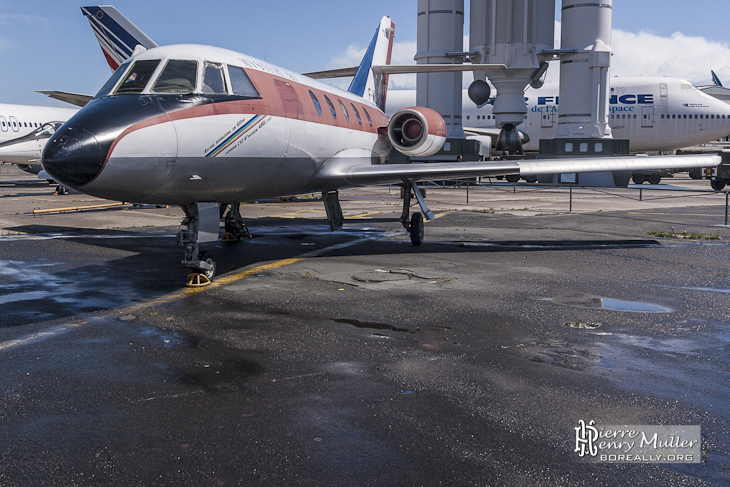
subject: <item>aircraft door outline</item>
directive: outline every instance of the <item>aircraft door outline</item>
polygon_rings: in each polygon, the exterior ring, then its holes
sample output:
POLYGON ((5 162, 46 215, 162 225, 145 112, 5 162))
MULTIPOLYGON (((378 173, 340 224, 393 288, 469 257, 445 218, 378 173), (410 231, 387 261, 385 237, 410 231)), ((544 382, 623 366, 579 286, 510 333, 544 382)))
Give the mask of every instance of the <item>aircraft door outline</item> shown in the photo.
POLYGON ((543 112, 541 115, 541 128, 552 128, 554 127, 555 119, 555 112, 543 112))
POLYGON ((13 132, 19 132, 20 130, 20 124, 14 116, 10 116, 9 119, 9 126, 11 126, 13 132))
POLYGON ((642 127, 647 128, 653 128, 655 125, 655 108, 652 106, 642 106, 642 127))
POLYGON ((9 128, 9 124, 5 118, 4 116, 0 116, 0 130, 3 132, 7 132, 9 128))

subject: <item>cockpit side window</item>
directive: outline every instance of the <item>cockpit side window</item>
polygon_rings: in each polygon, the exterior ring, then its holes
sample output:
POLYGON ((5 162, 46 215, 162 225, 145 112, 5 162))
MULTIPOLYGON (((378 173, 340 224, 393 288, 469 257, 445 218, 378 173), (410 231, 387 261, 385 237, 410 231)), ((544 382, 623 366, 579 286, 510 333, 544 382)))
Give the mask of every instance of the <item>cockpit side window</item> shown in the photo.
POLYGON ((121 84, 117 89, 115 94, 139 94, 143 92, 161 61, 162 60, 141 60, 134 63, 121 84))
POLYGON ((169 60, 152 89, 152 93, 187 94, 193 92, 196 84, 198 63, 196 61, 184 60, 169 60))
POLYGON ((260 94, 253 84, 243 68, 236 66, 232 66, 228 65, 228 70, 232 91, 234 95, 260 98, 260 94))
POLYGON ((96 95, 96 97, 106 96, 111 92, 114 87, 125 73, 129 67, 129 61, 119 66, 118 68, 99 91, 96 95))
POLYGON ((205 68, 203 84, 203 94, 227 94, 227 91, 225 81, 223 74, 222 65, 211 63, 206 63, 205 68))

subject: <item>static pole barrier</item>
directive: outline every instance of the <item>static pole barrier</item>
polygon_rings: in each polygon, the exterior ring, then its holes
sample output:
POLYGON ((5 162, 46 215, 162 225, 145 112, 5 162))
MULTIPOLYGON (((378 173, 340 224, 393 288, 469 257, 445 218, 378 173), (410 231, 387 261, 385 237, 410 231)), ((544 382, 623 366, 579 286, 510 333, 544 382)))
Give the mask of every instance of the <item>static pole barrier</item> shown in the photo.
POLYGON ((467 182, 466 185, 466 204, 469 205, 469 182, 467 182))
POLYGON ((725 192, 726 199, 725 210, 725 226, 728 226, 728 199, 730 194, 729 192, 725 192))
POLYGON ((569 209, 569 213, 572 213, 573 203, 573 186, 571 183, 570 188, 570 200, 569 209))

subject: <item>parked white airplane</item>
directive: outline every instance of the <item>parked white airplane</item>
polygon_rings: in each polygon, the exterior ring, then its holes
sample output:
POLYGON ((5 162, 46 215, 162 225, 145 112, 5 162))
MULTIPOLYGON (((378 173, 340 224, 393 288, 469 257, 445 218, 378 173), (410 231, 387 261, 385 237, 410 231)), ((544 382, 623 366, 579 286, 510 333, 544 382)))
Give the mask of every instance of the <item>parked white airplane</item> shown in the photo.
MULTIPOLYGON (((63 184, 92 195, 119 201, 180 205, 187 215, 177 239, 185 249, 184 265, 211 277, 215 274, 214 260, 201 257, 199 244, 218 240, 221 210, 230 205, 224 220, 227 231, 239 239, 244 233, 239 201, 321 191, 332 230, 341 228, 343 220, 337 189, 370 184, 402 183, 406 188, 401 221, 416 246, 423 241, 423 214, 410 214, 411 191, 428 219, 433 218, 416 184, 420 180, 506 175, 529 175, 657 168, 714 166, 722 162, 720 156, 619 157, 529 161, 489 161, 466 163, 387 164, 391 149, 412 157, 426 157, 436 154, 446 142, 446 123, 438 113, 425 107, 404 108, 388 119, 384 112, 388 69, 382 68, 390 59, 394 26, 387 16, 380 23, 348 92, 240 53, 208 46, 180 45, 152 48, 124 62, 94 98, 52 136, 43 153, 44 170, 63 184)), ((401 66, 390 72, 402 72, 401 66)))
MULTIPOLYGON (((669 151, 693 146, 717 140, 730 134, 730 105, 702 92, 689 82, 681 79, 655 77, 613 77, 611 81, 610 114, 609 122, 615 139, 630 139, 630 151, 634 153, 669 151)), ((517 128, 528 137, 523 139, 523 150, 539 152, 539 139, 553 139, 558 128, 559 106, 559 86, 553 82, 537 90, 530 88, 524 93, 529 108, 524 123, 517 128)), ((468 136, 490 136, 493 149, 499 132, 495 125, 495 117, 492 112, 494 97, 485 105, 479 108, 469 99, 465 90, 463 100, 463 127, 468 136)), ((401 107, 411 106, 415 101, 415 90, 391 90, 389 94, 387 113, 393 113, 401 107)))
POLYGON ((0 104, 0 161, 18 164, 20 168, 37 175, 41 168, 41 152, 48 139, 59 126, 74 115, 79 110, 74 108, 67 108, 6 104, 0 104))

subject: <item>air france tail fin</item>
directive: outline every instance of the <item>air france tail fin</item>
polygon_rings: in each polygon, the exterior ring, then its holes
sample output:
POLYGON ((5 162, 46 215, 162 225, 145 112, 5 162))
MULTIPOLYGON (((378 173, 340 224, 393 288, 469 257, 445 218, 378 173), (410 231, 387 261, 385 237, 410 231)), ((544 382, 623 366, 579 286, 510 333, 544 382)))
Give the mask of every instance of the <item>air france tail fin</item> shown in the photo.
POLYGON ((723 85, 719 78, 714 71, 715 70, 711 70, 711 71, 713 82, 717 87, 723 87, 723 85))
POLYGON ((373 70, 373 66, 380 66, 389 65, 391 60, 395 26, 390 17, 386 17, 382 19, 350 86, 348 91, 364 98, 384 110, 386 98, 389 74, 384 73, 373 70))
POLYGON ((108 63, 113 72, 127 59, 137 53, 157 46, 157 44, 153 41, 115 8, 111 6, 90 6, 81 8, 82 12, 88 19, 108 63))

